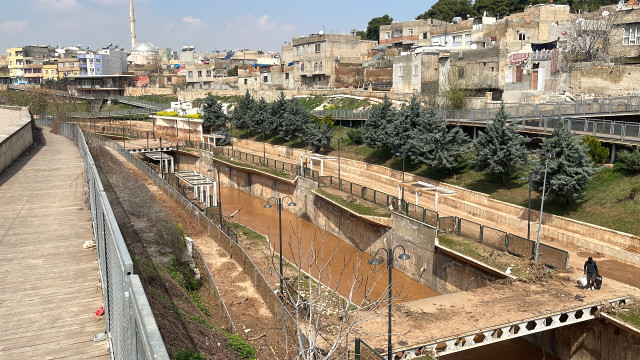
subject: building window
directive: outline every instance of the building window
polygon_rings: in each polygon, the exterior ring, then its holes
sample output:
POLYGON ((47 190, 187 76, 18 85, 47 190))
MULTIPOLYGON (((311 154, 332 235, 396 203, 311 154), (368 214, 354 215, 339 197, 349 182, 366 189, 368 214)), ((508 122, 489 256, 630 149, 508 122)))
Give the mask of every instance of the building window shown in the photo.
POLYGON ((633 28, 628 28, 624 29, 623 41, 623 45, 640 45, 640 27, 635 27, 633 28))
POLYGON ((268 82, 268 76, 264 75, 266 76, 263 76, 263 82, 266 83, 268 82))
POLYGON ((321 49, 321 44, 315 44, 315 53, 320 53, 321 49))
POLYGON ((426 39, 424 40, 428 39, 428 32, 424 32, 422 35, 422 39, 426 39))
POLYGON ((317 71, 318 69, 318 62, 314 62, 314 71, 317 71))
POLYGON ((189 78, 193 78, 193 71, 188 71, 188 76, 189 78))
POLYGON ((207 77, 211 77, 212 73, 211 70, 206 70, 206 75, 207 77))
POLYGON ((462 35, 454 35, 453 38, 453 47, 461 46, 462 44, 462 35))
POLYGON ((322 61, 321 60, 319 63, 319 69, 321 72, 323 65, 322 61))
POLYGON ((463 67, 459 67, 457 70, 458 74, 458 79, 463 79, 464 77, 464 69, 463 67))
POLYGON ((413 35, 413 29, 408 29, 408 35, 411 36, 413 35))
POLYGON ((167 77, 167 83, 172 83, 172 77, 167 77))
POLYGON ((285 73, 285 80, 289 80, 289 73, 285 73))
POLYGON ((305 69, 304 63, 301 63, 301 71, 304 71, 305 69))
POLYGON ((527 40, 526 39, 526 34, 522 33, 518 33, 518 40, 523 41, 527 40))
POLYGON ((244 80, 244 84, 247 85, 248 83, 248 79, 245 78, 244 80))
POLYGON ((465 34, 465 45, 470 45, 471 43, 471 34, 465 34))
POLYGON ((391 37, 391 32, 386 32, 385 35, 385 39, 390 39, 391 37))
POLYGON ((198 76, 199 78, 202 77, 202 71, 198 71, 198 76))

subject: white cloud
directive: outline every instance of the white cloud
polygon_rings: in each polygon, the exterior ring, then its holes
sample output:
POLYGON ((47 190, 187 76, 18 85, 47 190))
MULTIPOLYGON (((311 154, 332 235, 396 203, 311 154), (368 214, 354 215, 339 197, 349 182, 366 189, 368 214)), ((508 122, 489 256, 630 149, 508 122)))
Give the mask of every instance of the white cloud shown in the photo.
POLYGON ((243 17, 237 17, 227 24, 227 29, 237 29, 239 26, 235 24, 242 24, 241 28, 250 28, 250 31, 258 30, 259 31, 281 31, 290 32, 295 28, 290 24, 286 24, 280 25, 275 21, 268 15, 263 15, 259 17, 250 14, 243 17))
POLYGON ((192 26, 199 27, 203 27, 207 26, 200 20, 202 19, 191 17, 193 16, 185 16, 187 17, 183 17, 182 21, 192 26))
POLYGON ((46 10, 52 10, 61 12, 65 12, 75 10, 81 6, 76 0, 38 0, 36 4, 38 7, 42 7, 49 8, 46 10))
POLYGON ((7 20, 1 23, 0 24, 0 31, 3 32, 10 33, 14 33, 22 31, 27 28, 28 23, 24 20, 19 21, 11 20, 7 20))

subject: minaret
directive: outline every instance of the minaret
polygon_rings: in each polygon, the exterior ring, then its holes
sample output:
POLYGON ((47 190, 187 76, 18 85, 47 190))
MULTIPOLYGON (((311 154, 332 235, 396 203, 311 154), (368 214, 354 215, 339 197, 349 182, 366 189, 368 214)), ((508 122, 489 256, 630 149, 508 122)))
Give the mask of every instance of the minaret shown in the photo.
POLYGON ((132 49, 135 47, 136 43, 135 22, 133 0, 130 0, 130 28, 131 43, 132 49))

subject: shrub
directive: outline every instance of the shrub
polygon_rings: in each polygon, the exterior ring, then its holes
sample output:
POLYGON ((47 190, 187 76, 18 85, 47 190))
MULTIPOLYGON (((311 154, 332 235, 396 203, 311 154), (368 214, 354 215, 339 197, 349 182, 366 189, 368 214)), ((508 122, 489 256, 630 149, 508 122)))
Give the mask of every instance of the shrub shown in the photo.
POLYGON ((156 115, 161 116, 168 116, 177 117, 178 115, 178 113, 174 111, 160 111, 156 113, 158 114, 156 115))
POLYGON ((589 149, 587 153, 592 160, 595 164, 602 164, 606 161, 609 156, 609 149, 602 145, 599 139, 591 135, 587 135, 582 138, 582 143, 586 144, 589 149))
POLYGON ((230 334, 227 342, 226 347, 234 352, 238 355, 240 359, 247 360, 256 359, 257 354, 255 349, 241 337, 235 334, 230 334))
POLYGON ((173 352, 171 358, 175 360, 207 360, 207 358, 201 353, 196 350, 193 349, 189 350, 180 349, 178 350, 173 352))
POLYGON ((617 158, 619 163, 626 169, 635 173, 640 173, 640 151, 636 148, 635 150, 631 151, 624 150, 619 153, 617 158))
POLYGON ((347 135, 351 143, 354 144, 358 145, 363 143, 363 132, 361 128, 351 128, 347 130, 347 135))

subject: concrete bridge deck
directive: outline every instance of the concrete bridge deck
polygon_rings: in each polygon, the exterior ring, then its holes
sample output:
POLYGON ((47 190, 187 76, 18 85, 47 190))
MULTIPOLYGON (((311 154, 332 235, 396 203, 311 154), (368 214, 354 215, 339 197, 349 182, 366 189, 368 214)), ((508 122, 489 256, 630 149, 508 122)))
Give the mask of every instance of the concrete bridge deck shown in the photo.
POLYGON ((103 305, 96 251, 82 248, 84 241, 93 239, 90 211, 86 202, 86 184, 83 173, 83 163, 77 147, 65 137, 43 130, 47 145, 30 149, 10 167, 0 174, 0 325, 0 359, 38 359, 53 358, 86 359, 110 359, 108 341, 92 342, 93 335, 106 331, 104 320, 97 321, 93 312, 103 305))

